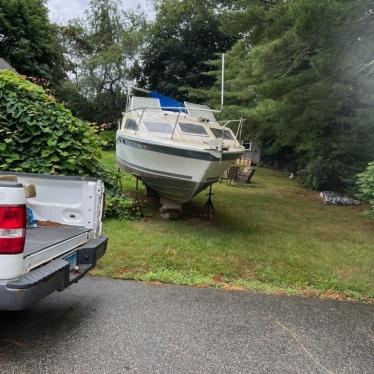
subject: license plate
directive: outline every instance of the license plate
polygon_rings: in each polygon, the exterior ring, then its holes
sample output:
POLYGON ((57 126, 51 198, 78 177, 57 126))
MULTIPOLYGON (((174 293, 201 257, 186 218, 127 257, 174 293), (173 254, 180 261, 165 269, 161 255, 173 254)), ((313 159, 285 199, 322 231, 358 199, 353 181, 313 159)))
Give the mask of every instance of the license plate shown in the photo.
POLYGON ((70 266, 69 267, 70 270, 74 269, 77 264, 77 253, 75 253, 71 255, 64 259, 67 261, 68 261, 70 266))

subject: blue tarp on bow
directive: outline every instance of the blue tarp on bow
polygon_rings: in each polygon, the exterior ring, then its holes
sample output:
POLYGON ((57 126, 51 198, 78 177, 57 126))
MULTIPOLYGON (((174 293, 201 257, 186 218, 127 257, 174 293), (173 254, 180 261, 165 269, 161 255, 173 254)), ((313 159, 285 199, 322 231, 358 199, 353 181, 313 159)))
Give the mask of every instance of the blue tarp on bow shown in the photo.
POLYGON ((162 108, 169 108, 166 110, 177 111, 186 112, 186 108, 185 108, 184 104, 170 97, 165 96, 160 94, 156 92, 149 92, 148 95, 149 97, 158 99, 160 100, 160 104, 162 108))

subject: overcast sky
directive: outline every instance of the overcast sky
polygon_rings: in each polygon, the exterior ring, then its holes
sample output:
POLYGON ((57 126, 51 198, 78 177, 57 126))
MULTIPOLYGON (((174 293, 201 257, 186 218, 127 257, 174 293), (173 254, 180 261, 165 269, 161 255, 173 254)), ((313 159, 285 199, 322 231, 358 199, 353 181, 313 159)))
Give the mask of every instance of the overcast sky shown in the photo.
MULTIPOLYGON (((88 8, 89 0, 48 0, 47 5, 49 9, 49 14, 51 21, 57 23, 62 24, 66 23, 70 19, 84 16, 84 10, 88 8)), ((140 5, 148 14, 151 18, 152 12, 152 8, 150 0, 120 0, 121 5, 125 9, 133 9, 140 5)))

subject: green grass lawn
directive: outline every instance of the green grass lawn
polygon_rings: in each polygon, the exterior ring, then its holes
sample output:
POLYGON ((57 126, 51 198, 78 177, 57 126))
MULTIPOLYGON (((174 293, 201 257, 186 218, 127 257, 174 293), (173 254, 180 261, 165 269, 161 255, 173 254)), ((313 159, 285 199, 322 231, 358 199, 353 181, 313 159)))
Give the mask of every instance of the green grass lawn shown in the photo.
MULTIPOLYGON (((149 215, 146 219, 134 222, 111 220, 104 221, 104 233, 110 237, 107 255, 100 261, 93 274, 118 278, 166 282, 181 284, 218 286, 230 289, 251 289, 269 292, 283 292, 291 294, 320 295, 328 297, 374 300, 374 221, 364 216, 364 207, 343 207, 323 205, 318 193, 303 189, 280 172, 262 168, 256 171, 252 185, 240 187, 216 184, 214 188, 215 220, 208 222, 195 218, 186 218, 179 221, 166 221, 159 217, 156 207, 148 208, 149 215)), ((110 168, 115 168, 114 154, 106 151, 102 162, 110 168)), ((131 176, 124 176, 124 184, 130 190, 134 190, 135 182, 131 176)), ((204 191, 194 199, 193 205, 202 206, 206 197, 204 191)))

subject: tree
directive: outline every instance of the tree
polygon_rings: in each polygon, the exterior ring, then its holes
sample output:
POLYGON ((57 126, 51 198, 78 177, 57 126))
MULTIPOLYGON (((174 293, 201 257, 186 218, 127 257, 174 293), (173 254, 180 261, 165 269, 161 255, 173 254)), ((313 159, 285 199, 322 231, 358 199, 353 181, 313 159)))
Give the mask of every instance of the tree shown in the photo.
MULTIPOLYGON (((259 138, 262 142, 265 161, 297 172, 305 185, 318 189, 349 190, 353 188, 357 172, 361 171, 374 156, 374 125, 372 120, 374 113, 374 66, 373 62, 374 48, 373 38, 374 26, 374 13, 365 0, 325 0, 263 1, 253 1, 250 7, 245 0, 233 1, 224 16, 223 29, 240 29, 243 35, 227 55, 227 78, 226 113, 247 116, 247 136, 259 138)), ((213 98, 217 96, 217 89, 210 94, 213 98)))
POLYGON ((95 176, 105 181, 106 199, 105 214, 109 217, 125 219, 132 217, 132 201, 123 197, 123 188, 115 172, 106 170, 99 161, 101 154, 101 142, 89 125, 71 114, 63 105, 59 103, 41 87, 8 70, 1 70, 0 75, 0 170, 35 173, 70 175, 95 176))
POLYGON ((97 122, 113 122, 119 118, 125 106, 126 100, 125 87, 130 77, 130 71, 135 57, 143 40, 143 33, 146 25, 144 16, 140 11, 134 12, 120 12, 117 2, 110 0, 91 0, 89 9, 85 19, 78 19, 61 28, 61 43, 63 44, 66 61, 65 68, 72 80, 63 85, 58 95, 66 102, 69 107, 74 107, 74 101, 77 97, 90 108, 89 113, 76 108, 76 113, 86 119, 97 122))
POLYGON ((38 78, 45 78, 49 80, 54 84, 63 77, 62 66, 62 52, 58 42, 56 27, 49 22, 48 17, 48 11, 43 0, 0 0, 0 56, 7 60, 19 73, 38 78))
POLYGON ((214 82, 214 78, 204 74, 209 68, 208 61, 214 58, 216 53, 220 53, 230 48, 235 41, 235 37, 220 30, 219 11, 221 2, 212 0, 207 1, 191 0, 174 1, 170 0, 156 1, 156 18, 147 35, 146 46, 143 51, 140 64, 136 74, 140 84, 150 89, 159 91, 164 94, 173 96, 177 98, 188 97, 188 88, 203 88, 210 87, 214 82))
POLYGON ((369 212, 368 212, 374 219, 374 162, 370 162, 365 171, 364 172, 359 174, 358 179, 359 190, 360 194, 358 196, 363 199, 369 203, 371 208, 369 212))
POLYGON ((101 167, 99 162, 100 152, 100 142, 88 125, 79 119, 72 116, 71 112, 65 108, 39 86, 24 79, 17 74, 3 69, 0 73, 0 169, 25 172, 72 175, 97 175, 101 167))

